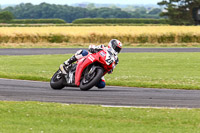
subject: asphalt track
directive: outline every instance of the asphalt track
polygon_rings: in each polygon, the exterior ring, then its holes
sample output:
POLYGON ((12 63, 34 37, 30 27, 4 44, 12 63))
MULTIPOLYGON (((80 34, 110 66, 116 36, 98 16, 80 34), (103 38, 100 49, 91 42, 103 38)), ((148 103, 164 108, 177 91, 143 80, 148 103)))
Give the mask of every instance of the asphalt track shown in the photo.
POLYGON ((144 88, 122 87, 108 86, 105 88, 100 90, 95 87, 88 91, 81 91, 77 88, 67 87, 62 90, 52 90, 47 82, 42 82, 28 81, 18 80, 0 79, 0 100, 13 101, 31 101, 54 102, 64 103, 85 104, 96 104, 101 105, 124 106, 137 106, 160 107, 168 107, 191 108, 200 108, 200 91, 196 90, 180 90, 158 89, 144 88))
MULTIPOLYGON (((28 48, 24 49, 0 49, 0 55, 37 55, 54 54, 72 54, 76 52, 76 51, 80 49, 81 48, 28 48)), ((124 48, 123 47, 122 52, 126 53, 130 53, 134 52, 134 53, 151 52, 155 53, 158 52, 200 52, 200 48, 124 48)))
MULTIPOLYGON (((66 103, 83 104, 96 104, 101 105, 124 106, 129 106, 162 107, 189 108, 200 108, 200 90, 182 90, 162 89, 142 88, 128 87, 124 87, 108 86, 105 88, 100 90, 95 87, 89 91, 81 91, 77 88, 67 87, 62 90, 52 90, 50 87, 48 82, 44 82, 28 81, 20 80, 0 79, 0 100, 13 101, 31 101, 54 102, 66 103)), ((60 54, 73 53, 79 49, 71 49, 0 49, 0 55, 28 55, 51 54, 60 54)), ((158 48, 160 49, 154 48, 140 48, 142 49, 135 48, 137 49, 124 49, 123 52, 200 52, 200 48, 158 48)))

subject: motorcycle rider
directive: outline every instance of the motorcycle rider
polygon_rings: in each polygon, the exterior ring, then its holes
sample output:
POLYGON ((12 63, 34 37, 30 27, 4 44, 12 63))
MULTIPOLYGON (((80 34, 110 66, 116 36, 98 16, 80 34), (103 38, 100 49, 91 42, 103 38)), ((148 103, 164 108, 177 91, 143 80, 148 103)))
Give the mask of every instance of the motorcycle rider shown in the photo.
MULTIPOLYGON (((114 65, 112 70, 107 73, 110 74, 114 71, 113 70, 118 63, 119 61, 118 56, 117 56, 120 52, 122 48, 122 44, 119 40, 115 39, 112 39, 109 43, 107 48, 105 45, 97 45, 99 46, 91 45, 89 46, 89 50, 87 51, 88 50, 78 50, 71 58, 67 60, 62 64, 60 66, 61 71, 64 71, 64 74, 67 73, 68 70, 72 63, 76 61, 84 56, 88 55, 88 51, 91 53, 95 53, 101 51, 101 50, 108 51, 113 58, 110 58, 110 55, 109 58, 106 58, 106 62, 108 65, 113 63, 114 61, 115 63, 115 65, 114 65)), ((105 87, 105 82, 104 75, 96 86, 97 87, 100 89, 105 87)))

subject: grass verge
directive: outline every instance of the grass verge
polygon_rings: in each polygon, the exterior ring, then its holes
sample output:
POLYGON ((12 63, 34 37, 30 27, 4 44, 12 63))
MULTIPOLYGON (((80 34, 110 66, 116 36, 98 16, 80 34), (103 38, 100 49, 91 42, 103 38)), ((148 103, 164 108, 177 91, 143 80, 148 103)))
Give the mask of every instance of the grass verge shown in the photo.
MULTIPOLYGON (((199 62, 200 58, 200 53, 121 53, 119 56, 119 64, 114 70, 113 74, 106 75, 106 81, 107 85, 127 86, 134 87, 142 87, 161 88, 184 89, 200 89, 200 70, 199 72, 200 64, 199 62)), ((73 55, 37 55, 35 56, 0 56, 0 65, 1 63, 0 72, 0 78, 24 79, 29 80, 34 80, 49 81, 51 77, 58 68, 58 66, 73 55)))
POLYGON ((200 109, 168 109, 138 108, 118 108, 106 107, 87 105, 68 105, 56 103, 27 102, 6 102, 0 101, 0 132, 5 133, 3 132, 10 133, 16 132, 25 133, 31 132, 46 133, 59 133, 63 132, 68 133, 74 133, 78 132, 85 133, 109 133, 114 132, 119 133, 130 132, 139 133, 143 132, 154 133, 162 132, 163 133, 175 132, 186 133, 200 133, 200 116, 200 109))

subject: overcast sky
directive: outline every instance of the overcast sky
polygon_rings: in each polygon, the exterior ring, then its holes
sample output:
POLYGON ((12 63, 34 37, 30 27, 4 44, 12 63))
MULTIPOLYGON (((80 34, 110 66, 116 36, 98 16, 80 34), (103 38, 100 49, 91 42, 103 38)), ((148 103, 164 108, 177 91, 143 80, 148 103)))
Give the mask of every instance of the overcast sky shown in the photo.
POLYGON ((15 4, 26 3, 39 4, 43 2, 49 3, 53 4, 51 3, 58 4, 68 4, 68 5, 76 3, 88 2, 95 3, 117 4, 128 4, 132 5, 137 4, 157 4, 157 2, 163 1, 161 0, 0 0, 0 5, 7 4, 15 4))

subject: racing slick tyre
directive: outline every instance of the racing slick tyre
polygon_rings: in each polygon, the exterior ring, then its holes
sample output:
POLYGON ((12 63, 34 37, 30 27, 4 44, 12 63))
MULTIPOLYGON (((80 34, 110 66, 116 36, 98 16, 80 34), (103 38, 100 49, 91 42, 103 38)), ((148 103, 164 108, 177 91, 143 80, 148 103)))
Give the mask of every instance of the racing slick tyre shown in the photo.
POLYGON ((80 88, 82 91, 86 91, 90 89, 97 84, 103 75, 104 71, 101 67, 97 67, 95 71, 91 74, 90 75, 86 74, 84 76, 80 83, 80 88), (87 78, 88 75, 89 78, 87 78))
POLYGON ((63 82, 62 73, 59 69, 52 77, 50 81, 50 85, 52 89, 56 90, 60 90, 64 88, 63 82))

